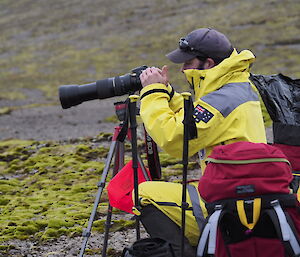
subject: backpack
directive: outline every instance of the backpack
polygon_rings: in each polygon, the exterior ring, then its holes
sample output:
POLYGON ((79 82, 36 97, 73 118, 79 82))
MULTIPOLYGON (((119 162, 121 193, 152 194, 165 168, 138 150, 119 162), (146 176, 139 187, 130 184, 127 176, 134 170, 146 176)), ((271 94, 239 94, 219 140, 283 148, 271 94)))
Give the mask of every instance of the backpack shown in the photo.
POLYGON ((299 204, 295 194, 292 194, 289 186, 293 179, 290 165, 282 151, 270 145, 262 143, 237 142, 229 145, 216 146, 207 160, 208 164, 203 175, 200 179, 198 189, 201 196, 206 203, 209 216, 202 231, 198 245, 197 256, 214 255, 218 257, 259 257, 300 256, 300 217, 299 204))

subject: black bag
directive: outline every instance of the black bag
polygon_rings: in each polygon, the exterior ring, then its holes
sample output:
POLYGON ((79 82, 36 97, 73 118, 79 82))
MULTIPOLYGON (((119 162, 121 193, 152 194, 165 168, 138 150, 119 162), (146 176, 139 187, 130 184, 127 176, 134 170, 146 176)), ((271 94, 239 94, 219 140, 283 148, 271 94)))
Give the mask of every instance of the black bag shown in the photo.
POLYGON ((299 135, 300 131, 300 79, 293 79, 287 76, 281 74, 273 75, 257 75, 251 74, 250 78, 259 92, 269 114, 273 122, 274 143, 291 145, 300 146, 300 139, 299 135))
POLYGON ((170 244, 166 241, 162 239, 158 238, 144 238, 146 239, 141 239, 133 243, 131 247, 127 248, 127 247, 123 249, 122 257, 175 257, 173 250, 170 244))
POLYGON ((272 75, 257 75, 251 74, 250 78, 258 90, 267 109, 273 122, 276 122, 284 124, 300 126, 300 79, 293 79, 289 77, 282 74, 272 75))
POLYGON ((250 78, 259 92, 267 110, 273 122, 273 135, 274 145, 284 152, 291 164, 294 176, 294 180, 291 185, 293 192, 297 193, 300 181, 300 136, 299 138, 300 130, 300 79, 293 79, 282 74, 272 75, 257 75, 251 74, 250 78))

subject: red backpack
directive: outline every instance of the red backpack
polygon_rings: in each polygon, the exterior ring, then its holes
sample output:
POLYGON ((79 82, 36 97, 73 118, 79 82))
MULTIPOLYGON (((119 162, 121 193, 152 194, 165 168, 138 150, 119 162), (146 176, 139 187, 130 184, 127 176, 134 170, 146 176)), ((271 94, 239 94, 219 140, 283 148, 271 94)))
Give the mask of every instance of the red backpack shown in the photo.
POLYGON ((209 215, 206 220, 206 224, 202 231, 198 246, 197 256, 214 255, 218 257, 264 257, 299 256, 300 252, 300 220, 299 203, 295 195, 290 193, 291 191, 289 186, 293 178, 290 165, 282 151, 270 145, 261 143, 239 142, 215 147, 212 153, 207 159, 208 164, 203 175, 200 179, 198 188, 201 196, 205 201, 209 215))

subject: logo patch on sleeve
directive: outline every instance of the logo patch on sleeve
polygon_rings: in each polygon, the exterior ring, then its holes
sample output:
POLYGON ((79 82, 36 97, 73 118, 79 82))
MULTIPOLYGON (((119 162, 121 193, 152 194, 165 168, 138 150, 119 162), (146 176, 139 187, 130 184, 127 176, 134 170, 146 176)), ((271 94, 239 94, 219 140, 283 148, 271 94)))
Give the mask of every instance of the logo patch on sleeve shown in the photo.
POLYGON ((206 124, 214 115, 214 114, 210 112, 206 109, 203 107, 199 105, 197 105, 194 109, 194 111, 193 116, 195 120, 197 123, 201 121, 205 122, 206 124))

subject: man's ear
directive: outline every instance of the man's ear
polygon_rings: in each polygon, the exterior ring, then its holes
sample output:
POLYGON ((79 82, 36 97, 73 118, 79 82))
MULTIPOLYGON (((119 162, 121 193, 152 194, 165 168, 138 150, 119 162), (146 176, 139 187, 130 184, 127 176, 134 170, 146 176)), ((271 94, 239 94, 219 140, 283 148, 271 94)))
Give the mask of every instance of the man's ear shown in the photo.
POLYGON ((205 61, 204 66, 205 69, 209 69, 214 67, 216 65, 215 61, 211 58, 207 58, 205 61))

